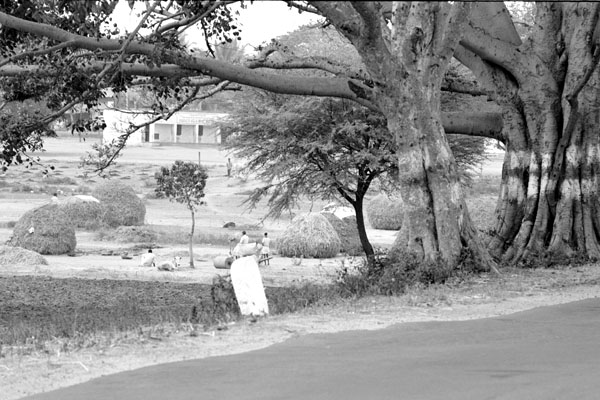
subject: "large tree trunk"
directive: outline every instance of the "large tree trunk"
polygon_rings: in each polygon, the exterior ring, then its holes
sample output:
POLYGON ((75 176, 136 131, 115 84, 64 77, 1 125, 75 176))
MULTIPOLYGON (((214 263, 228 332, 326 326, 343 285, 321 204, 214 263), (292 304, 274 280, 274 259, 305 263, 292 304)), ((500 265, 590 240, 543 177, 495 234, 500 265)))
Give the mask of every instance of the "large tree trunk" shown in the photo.
POLYGON ((470 219, 463 196, 456 166, 440 122, 439 103, 439 94, 430 93, 424 96, 416 95, 413 102, 400 113, 388 115, 388 127, 396 136, 399 158, 399 187, 405 209, 405 220, 394 246, 420 255, 424 258, 433 261, 440 258, 448 268, 452 269, 459 263, 463 249, 468 248, 483 270, 493 268, 493 263, 481 243, 470 219))
POLYGON ((389 130, 395 135, 399 162, 399 187, 405 207, 405 223, 394 245, 429 260, 441 260, 445 268, 454 269, 459 262, 463 248, 469 248, 483 270, 495 265, 479 241, 468 214, 459 183, 456 165, 445 137, 440 118, 440 92, 442 79, 460 36, 460 29, 468 14, 469 5, 428 2, 410 4, 401 2, 391 2, 390 18, 386 23, 376 18, 380 8, 368 2, 352 2, 351 6, 347 3, 337 3, 339 8, 330 8, 324 3, 314 4, 318 8, 323 9, 339 31, 355 45, 374 83, 373 102, 387 118, 389 130), (359 18, 350 20, 342 15, 343 8, 353 8, 359 18), (389 36, 381 35, 389 28, 389 36))
MULTIPOLYGON (((501 189, 496 214, 498 223, 489 247, 493 255, 513 264, 548 253, 557 261, 576 255, 595 259, 600 258, 599 171, 599 143, 597 128, 600 115, 597 105, 600 98, 600 80, 597 65, 600 54, 596 33, 600 7, 594 3, 540 3, 536 17, 536 27, 529 42, 520 47, 518 58, 521 68, 510 71, 518 87, 515 98, 510 100, 501 95, 505 88, 487 72, 471 63, 470 67, 482 82, 504 108, 505 135, 507 148, 503 170, 501 189)), ((512 56, 507 53, 487 51, 493 46, 480 47, 467 40, 467 47, 488 61, 488 68, 498 62, 503 72, 510 67, 503 63, 512 56)), ((469 65, 468 57, 460 60, 469 65)))

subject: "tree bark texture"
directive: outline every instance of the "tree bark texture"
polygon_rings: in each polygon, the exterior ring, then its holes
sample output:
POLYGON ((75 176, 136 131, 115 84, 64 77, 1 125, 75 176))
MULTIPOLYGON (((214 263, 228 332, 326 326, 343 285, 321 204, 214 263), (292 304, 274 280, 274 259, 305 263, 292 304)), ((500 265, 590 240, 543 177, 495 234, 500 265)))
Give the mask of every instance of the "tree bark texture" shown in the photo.
POLYGON ((397 148, 399 173, 399 187, 405 209, 405 222, 394 246, 433 261, 441 259, 448 268, 453 268, 459 263, 463 248, 468 248, 478 261, 482 269, 494 268, 494 264, 480 241, 471 221, 464 200, 455 163, 442 127, 440 108, 440 91, 442 79, 459 38, 460 25, 466 21, 468 5, 427 3, 414 7, 398 2, 392 5, 391 31, 389 41, 377 34, 381 29, 372 18, 376 11, 368 3, 352 4, 364 24, 349 25, 325 5, 317 5, 330 15, 335 26, 355 45, 376 85, 373 101, 387 118, 388 128, 395 136, 397 148))
POLYGON ((596 32, 600 6, 595 3, 539 3, 537 8, 536 27, 527 41, 519 46, 511 46, 480 32, 478 38, 467 34, 461 43, 476 58, 470 59, 459 51, 458 58, 473 71, 482 85, 504 110, 503 138, 507 149, 503 166, 502 181, 496 212, 497 226, 488 247, 494 256, 511 264, 548 252, 559 257, 581 256, 596 259, 600 258, 599 153, 598 125, 600 114, 597 104, 600 99, 600 77, 597 66, 599 52, 596 32), (493 79, 500 75, 504 75, 504 79, 493 79))
POLYGON ((358 195, 356 201, 352 204, 354 208, 356 216, 357 225, 357 229, 361 245, 369 263, 372 263, 374 260, 374 250, 372 245, 369 240, 367 235, 364 214, 363 210, 363 206, 364 194, 358 195))

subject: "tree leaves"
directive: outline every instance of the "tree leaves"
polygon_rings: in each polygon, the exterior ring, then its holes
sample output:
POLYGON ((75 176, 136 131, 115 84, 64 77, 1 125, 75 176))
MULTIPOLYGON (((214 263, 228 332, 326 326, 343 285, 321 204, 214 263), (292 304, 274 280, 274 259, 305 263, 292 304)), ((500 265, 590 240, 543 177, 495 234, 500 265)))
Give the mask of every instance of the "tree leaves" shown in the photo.
POLYGON ((335 199, 340 197, 353 203, 364 196, 371 181, 377 177, 383 177, 394 168, 393 140, 385 126, 385 119, 373 118, 370 112, 347 101, 328 99, 306 98, 278 95, 267 95, 258 91, 249 91, 244 101, 240 101, 232 118, 234 122, 222 130, 230 135, 227 146, 235 151, 236 156, 247 161, 246 165, 249 171, 256 174, 265 182, 265 186, 255 191, 248 201, 253 208, 264 196, 269 195, 269 215, 277 215, 295 206, 297 198, 301 196, 318 199, 335 199))
POLYGON ((204 190, 208 176, 206 169, 202 165, 192 162, 185 162, 178 159, 170 168, 162 167, 155 175, 157 185, 155 192, 158 197, 165 197, 172 201, 175 201, 186 205, 191 212, 195 211, 198 206, 205 203, 201 200, 205 195, 204 190))

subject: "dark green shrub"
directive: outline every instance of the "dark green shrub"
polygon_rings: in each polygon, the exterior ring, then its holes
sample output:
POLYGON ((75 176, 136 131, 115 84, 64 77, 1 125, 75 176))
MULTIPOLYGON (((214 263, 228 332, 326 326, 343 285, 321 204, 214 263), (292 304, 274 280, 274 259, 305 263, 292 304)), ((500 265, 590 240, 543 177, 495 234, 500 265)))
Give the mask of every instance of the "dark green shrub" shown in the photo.
POLYGON ((283 287, 269 287, 265 289, 269 305, 269 310, 271 314, 279 314, 296 312, 317 305, 325 305, 335 301, 337 294, 336 288, 329 285, 323 285, 311 283, 303 283, 305 284, 283 287))
POLYGON ((450 268, 442 261, 423 261, 416 254, 400 251, 392 251, 388 253, 384 250, 378 248, 375 260, 372 264, 365 263, 354 271, 344 268, 339 272, 336 284, 342 296, 357 297, 368 295, 383 295, 390 296, 404 294, 407 288, 416 284, 435 284, 442 283, 452 276, 470 267, 465 260, 465 265, 455 269, 450 268))

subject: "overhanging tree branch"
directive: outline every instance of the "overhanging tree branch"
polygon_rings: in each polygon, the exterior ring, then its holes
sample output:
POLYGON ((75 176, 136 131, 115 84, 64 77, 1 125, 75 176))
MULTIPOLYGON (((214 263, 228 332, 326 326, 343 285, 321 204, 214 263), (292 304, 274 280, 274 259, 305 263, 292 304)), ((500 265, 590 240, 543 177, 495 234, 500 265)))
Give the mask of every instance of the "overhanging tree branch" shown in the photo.
MULTIPOLYGON (((164 61, 191 70, 198 71, 199 74, 208 75, 221 79, 257 87, 277 93, 345 98, 353 100, 377 112, 379 110, 370 100, 372 90, 357 80, 337 78, 305 77, 274 74, 248 68, 209 58, 191 56, 180 51, 163 50, 161 54, 164 61)), ((0 11, 0 24, 8 27, 39 36, 44 36, 61 42, 70 41, 74 43, 74 47, 92 50, 120 50, 122 46, 119 40, 86 37, 70 33, 59 28, 14 17, 0 11)), ((140 54, 153 57, 158 49, 155 45, 132 41, 124 51, 128 54, 140 54)))
POLYGON ((502 114, 498 113, 475 113, 453 112, 447 112, 442 114, 442 123, 446 134, 459 134, 491 138, 503 142, 506 140, 502 134, 503 124, 502 114))

